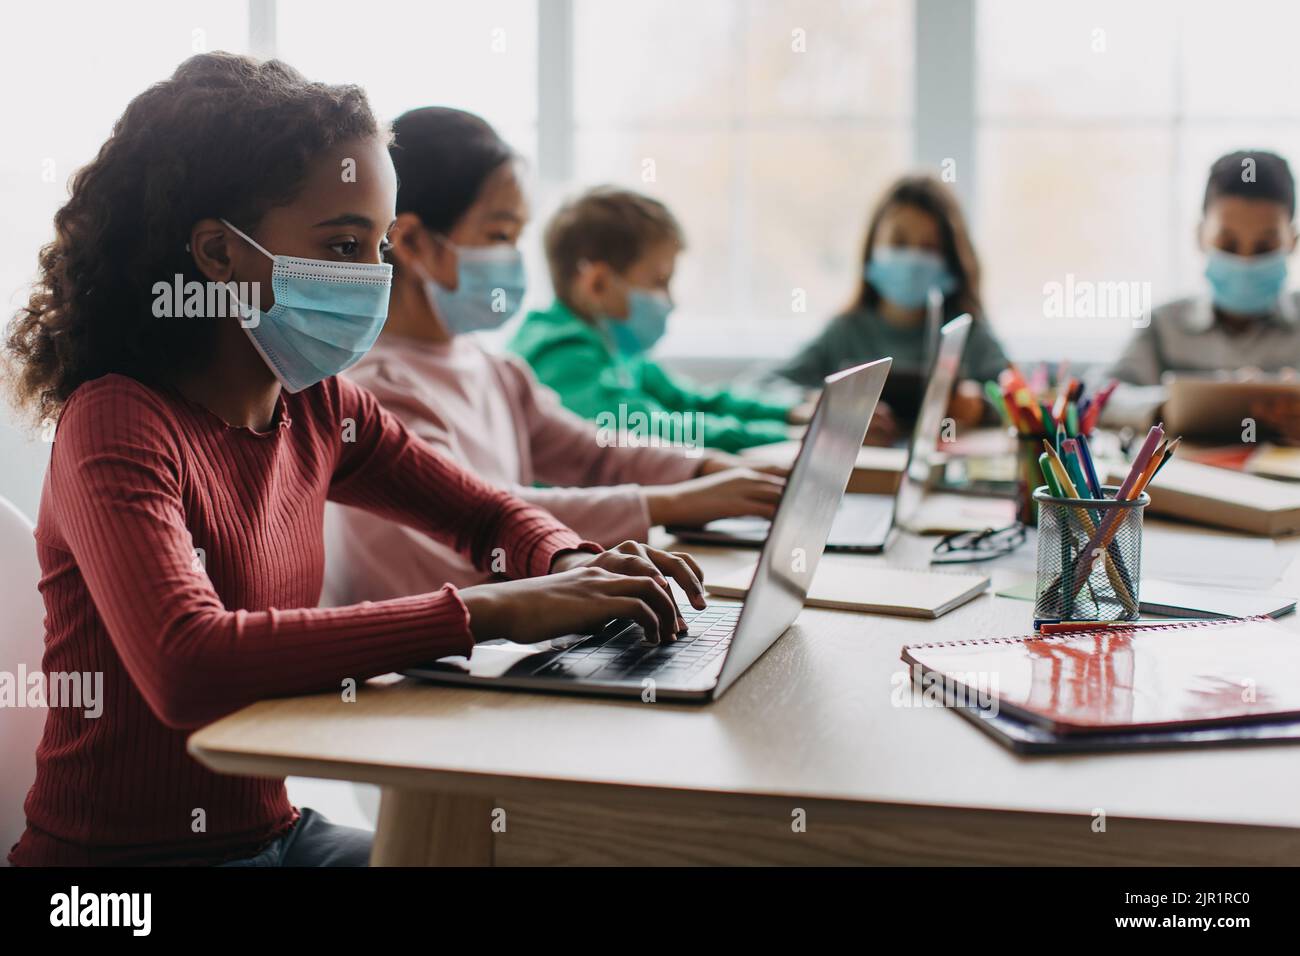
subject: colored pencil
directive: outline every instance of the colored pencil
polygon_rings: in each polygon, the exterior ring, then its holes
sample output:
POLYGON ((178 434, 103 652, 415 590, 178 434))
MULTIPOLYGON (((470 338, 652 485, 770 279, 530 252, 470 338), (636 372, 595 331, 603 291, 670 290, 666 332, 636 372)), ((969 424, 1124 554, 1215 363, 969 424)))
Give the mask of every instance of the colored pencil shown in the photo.
MULTIPOLYGON (((1106 518, 1080 554, 1075 573, 1072 588, 1074 593, 1078 592, 1086 579, 1091 555, 1107 548, 1111 539, 1118 528, 1123 511, 1117 508, 1106 518)), ((1119 501, 1130 500, 1134 487, 1146 471, 1156 450, 1164 435, 1162 424, 1156 424, 1151 428, 1115 497, 1119 501)))
POLYGON ((1167 447, 1164 456, 1152 474, 1151 479, 1152 481, 1167 461, 1172 458, 1176 450, 1182 439, 1182 436, 1177 436, 1167 447))
MULTIPOLYGON (((1127 605, 1133 604, 1133 587, 1127 569, 1123 564, 1120 555, 1108 545, 1102 545, 1107 576, 1116 592, 1127 605)), ((1040 458, 1040 468, 1045 457, 1053 473, 1060 492, 1057 496, 1079 499, 1085 497, 1076 488, 1063 461, 1045 438, 1043 444, 1046 450, 1040 458)), ((1079 516, 1084 533, 1094 537, 1098 532, 1090 510, 1086 510, 1079 516)), ((1071 572, 1064 533, 1062 539, 1062 568, 1057 586, 1063 584, 1071 572)), ((1068 613, 1072 613, 1073 601, 1082 585, 1069 590, 1065 603, 1068 613)), ((1079 561, 1085 553, 1090 555, 1094 552, 1090 547, 1079 554, 1079 561)))
POLYGON ((1061 457, 1067 471, 1079 492, 1081 497, 1096 497, 1088 483, 1080 461, 1077 439, 1067 438, 1063 443, 1063 449, 1061 457))
POLYGON ((1077 436, 1077 443, 1079 450, 1079 455, 1087 482, 1094 498, 1103 498, 1104 494, 1096 472, 1086 437, 1082 433, 1077 436))

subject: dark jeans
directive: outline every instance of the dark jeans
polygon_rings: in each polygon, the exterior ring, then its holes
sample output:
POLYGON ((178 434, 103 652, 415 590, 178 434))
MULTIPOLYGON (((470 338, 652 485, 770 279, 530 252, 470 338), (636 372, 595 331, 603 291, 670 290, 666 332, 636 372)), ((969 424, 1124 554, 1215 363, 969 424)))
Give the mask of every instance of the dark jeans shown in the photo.
POLYGON ((368 867, 373 834, 364 830, 332 824, 321 814, 309 808, 301 808, 299 819, 290 831, 272 842, 256 856, 221 864, 226 867, 368 867))

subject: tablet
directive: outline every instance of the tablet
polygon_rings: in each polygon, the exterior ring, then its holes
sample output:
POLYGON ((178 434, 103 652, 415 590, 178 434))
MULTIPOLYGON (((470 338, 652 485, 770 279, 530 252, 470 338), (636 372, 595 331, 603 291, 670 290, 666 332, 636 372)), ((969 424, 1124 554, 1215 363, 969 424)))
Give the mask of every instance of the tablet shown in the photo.
POLYGON ((1285 379, 1273 376, 1244 380, 1235 380, 1225 377, 1189 375, 1174 375, 1167 381, 1168 395, 1162 413, 1166 433, 1191 438, 1242 441, 1244 419, 1254 419, 1258 405, 1282 398, 1300 399, 1300 379, 1285 379))

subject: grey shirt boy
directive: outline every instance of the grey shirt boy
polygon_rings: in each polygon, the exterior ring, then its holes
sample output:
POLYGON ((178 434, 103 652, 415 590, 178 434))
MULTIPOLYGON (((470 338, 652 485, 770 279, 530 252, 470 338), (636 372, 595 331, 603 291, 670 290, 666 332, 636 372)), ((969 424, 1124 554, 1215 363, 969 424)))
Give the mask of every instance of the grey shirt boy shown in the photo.
POLYGON ((1116 390, 1104 414, 1105 423, 1112 426, 1131 425, 1138 428, 1149 426, 1168 394, 1161 381, 1166 373, 1203 373, 1254 368, 1269 373, 1288 368, 1300 369, 1300 293, 1290 292, 1282 295, 1274 312, 1239 331, 1231 331, 1217 319, 1208 296, 1194 296, 1172 301, 1152 310, 1149 324, 1136 332, 1109 373, 1122 383, 1116 390))

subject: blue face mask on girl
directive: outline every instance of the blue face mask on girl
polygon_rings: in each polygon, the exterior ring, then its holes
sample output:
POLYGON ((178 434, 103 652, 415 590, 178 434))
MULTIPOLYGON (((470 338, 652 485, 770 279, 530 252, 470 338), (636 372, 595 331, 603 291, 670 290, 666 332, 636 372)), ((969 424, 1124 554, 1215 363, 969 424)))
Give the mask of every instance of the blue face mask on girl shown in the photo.
POLYGON ((630 289, 628 293, 628 316, 624 320, 608 319, 606 323, 617 347, 623 355, 630 357, 649 351, 665 334, 669 315, 673 309, 673 304, 666 294, 655 292, 650 292, 638 289, 630 289))
POLYGON ((1285 284, 1287 273, 1286 253, 1282 251, 1248 256, 1237 255, 1213 249, 1207 256, 1205 275, 1210 284, 1213 304, 1225 312, 1237 315, 1263 315, 1271 313, 1276 306, 1285 284))
POLYGON ((425 291, 450 334, 457 335, 499 328, 520 310, 525 289, 526 277, 521 251, 514 246, 499 244, 481 247, 456 246, 442 237, 435 237, 456 252, 458 266, 457 289, 449 291, 432 278, 425 278, 425 291))
POLYGON ((942 257, 936 253, 924 250, 886 246, 876 248, 864 269, 864 277, 883 298, 904 308, 913 309, 926 305, 931 288, 937 289, 945 296, 956 289, 957 283, 942 257))
POLYGON ((386 264, 364 264, 273 255, 228 221, 221 220, 227 227, 272 260, 273 308, 256 316, 256 322, 241 321, 244 330, 287 392, 298 392, 351 367, 371 349, 386 320, 393 268, 386 264))

